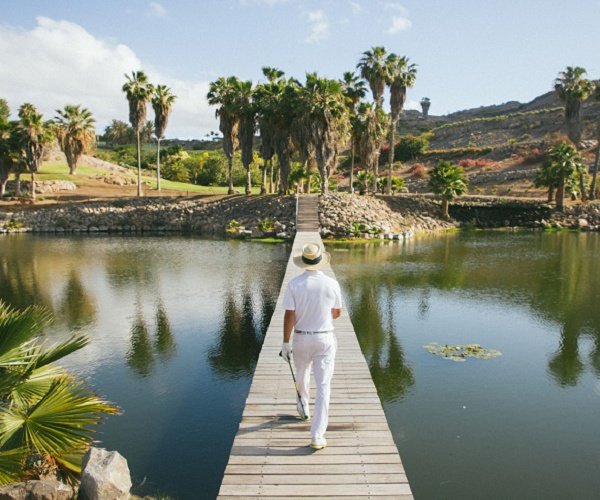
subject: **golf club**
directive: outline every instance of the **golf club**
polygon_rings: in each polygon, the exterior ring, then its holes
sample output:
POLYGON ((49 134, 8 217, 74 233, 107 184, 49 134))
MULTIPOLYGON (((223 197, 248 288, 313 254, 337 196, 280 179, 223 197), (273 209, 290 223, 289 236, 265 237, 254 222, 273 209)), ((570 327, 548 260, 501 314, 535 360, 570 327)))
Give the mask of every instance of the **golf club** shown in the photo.
MULTIPOLYGON (((307 420, 307 413, 304 407, 304 405, 301 398, 298 386, 291 363, 291 360, 288 358, 287 360, 294 383, 295 388, 296 390, 298 401, 300 402, 301 414, 302 415, 300 415, 303 420, 307 420)), ((283 358, 282 353, 280 350, 279 356, 283 358)))

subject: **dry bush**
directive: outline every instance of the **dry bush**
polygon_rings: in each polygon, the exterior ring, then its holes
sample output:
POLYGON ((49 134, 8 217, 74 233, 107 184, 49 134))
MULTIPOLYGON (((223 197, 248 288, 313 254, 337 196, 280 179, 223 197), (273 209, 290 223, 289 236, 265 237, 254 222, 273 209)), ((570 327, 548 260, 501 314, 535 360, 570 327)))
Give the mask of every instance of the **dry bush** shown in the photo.
POLYGON ((408 171, 411 177, 421 179, 426 177, 427 175, 427 171, 425 165, 421 163, 416 163, 409 168, 408 171))
POLYGON ((498 165, 497 163, 489 159, 485 158, 480 158, 476 159, 464 159, 457 161, 457 165, 465 169, 479 168, 490 167, 497 167, 498 165))

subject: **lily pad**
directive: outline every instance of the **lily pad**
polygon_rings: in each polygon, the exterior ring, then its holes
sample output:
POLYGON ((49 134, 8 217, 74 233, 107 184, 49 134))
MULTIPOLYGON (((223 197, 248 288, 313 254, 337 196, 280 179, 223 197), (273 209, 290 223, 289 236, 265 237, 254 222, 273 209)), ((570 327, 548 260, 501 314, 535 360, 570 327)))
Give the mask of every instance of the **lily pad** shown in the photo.
POLYGON ((441 345, 437 343, 430 343, 422 346, 431 353, 456 362, 464 362, 469 357, 481 359, 491 359, 503 355, 500 351, 493 349, 487 349, 477 344, 457 345, 441 345))

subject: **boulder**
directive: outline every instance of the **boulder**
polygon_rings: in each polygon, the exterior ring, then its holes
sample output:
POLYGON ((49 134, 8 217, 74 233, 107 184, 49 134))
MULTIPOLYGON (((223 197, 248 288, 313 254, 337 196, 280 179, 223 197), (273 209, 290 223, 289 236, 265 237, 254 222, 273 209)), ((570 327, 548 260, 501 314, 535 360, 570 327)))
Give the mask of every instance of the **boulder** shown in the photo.
POLYGON ((116 451, 108 451, 104 449, 92 447, 85 456, 83 462, 83 468, 79 493, 79 498, 85 500, 120 500, 129 498, 129 491, 132 486, 129 469, 126 459, 116 451))
POLYGON ((60 482, 56 480, 32 480, 25 482, 11 484, 0 488, 0 500, 69 500, 73 498, 73 491, 72 487, 60 482))

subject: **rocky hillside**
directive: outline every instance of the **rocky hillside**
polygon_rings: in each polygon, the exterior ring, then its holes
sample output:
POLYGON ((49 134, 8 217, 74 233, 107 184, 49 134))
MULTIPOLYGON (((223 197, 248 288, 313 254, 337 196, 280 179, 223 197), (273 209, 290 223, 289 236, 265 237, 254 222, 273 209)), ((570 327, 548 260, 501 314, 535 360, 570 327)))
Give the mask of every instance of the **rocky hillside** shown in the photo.
MULTIPOLYGON (((509 144, 536 144, 550 139, 563 131, 564 116, 563 105, 554 92, 548 92, 527 103, 513 101, 498 105, 481 107, 457 112, 442 116, 430 116, 426 121, 418 111, 407 111, 401 121, 401 134, 418 134, 430 131, 430 149, 441 149, 475 147, 497 147, 509 144)), ((584 139, 595 139, 600 131, 600 102, 590 99, 583 106, 584 139)))

